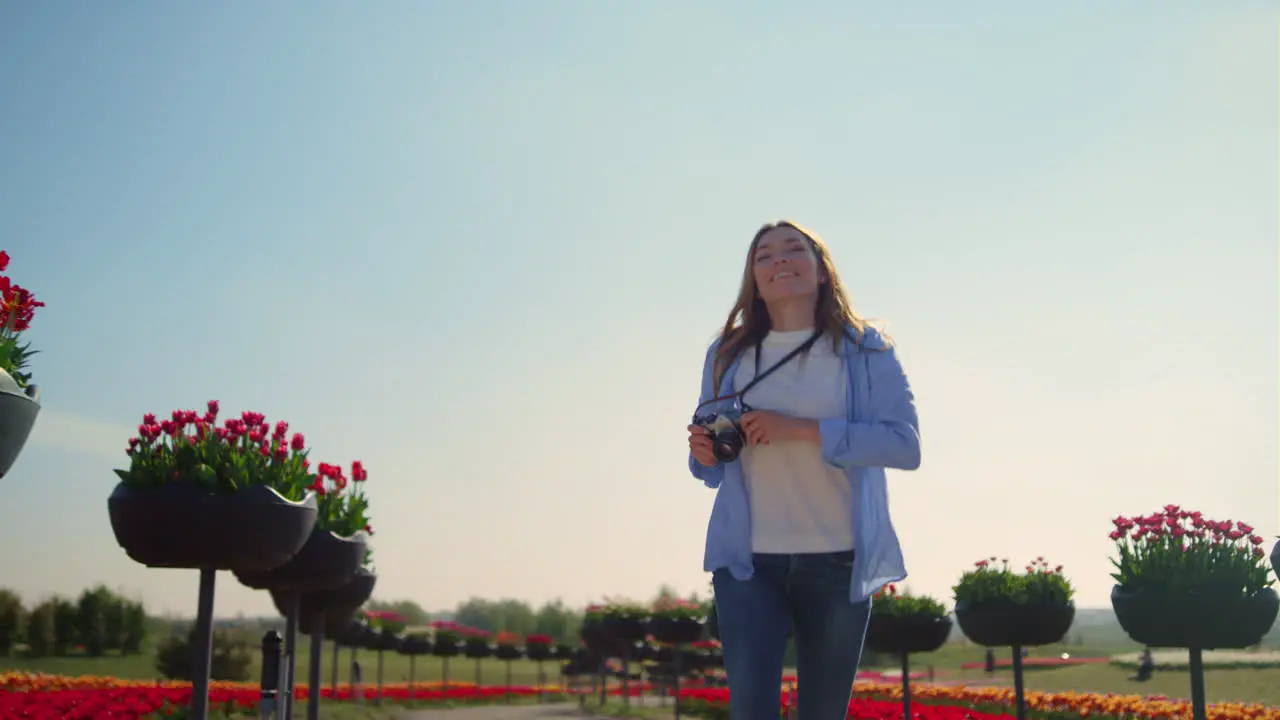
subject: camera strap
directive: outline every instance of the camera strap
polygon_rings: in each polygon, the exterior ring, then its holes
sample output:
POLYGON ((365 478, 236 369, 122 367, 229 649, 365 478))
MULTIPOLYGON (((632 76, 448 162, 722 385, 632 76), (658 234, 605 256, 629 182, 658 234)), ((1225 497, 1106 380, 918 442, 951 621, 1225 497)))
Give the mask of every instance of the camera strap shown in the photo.
POLYGON ((822 336, 823 330, 819 329, 815 331, 813 335, 763 372, 758 371, 761 352, 761 343, 755 344, 755 357, 756 371, 754 377, 745 387, 731 394, 710 399, 703 403, 699 404, 697 409, 712 403, 741 397, 771 374, 800 354, 810 349, 822 336))

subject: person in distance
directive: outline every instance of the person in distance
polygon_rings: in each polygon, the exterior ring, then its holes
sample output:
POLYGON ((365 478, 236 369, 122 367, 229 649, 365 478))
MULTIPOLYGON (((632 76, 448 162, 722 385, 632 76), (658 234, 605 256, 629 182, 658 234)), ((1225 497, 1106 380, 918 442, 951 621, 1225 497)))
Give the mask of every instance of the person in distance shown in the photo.
POLYGON ((891 340, 855 314, 826 246, 816 234, 790 220, 763 225, 750 242, 739 295, 723 328, 705 355, 699 402, 688 430, 690 473, 717 491, 708 527, 703 569, 710 572, 730 694, 730 716, 735 720, 776 720, 780 713, 781 678, 787 637, 794 633, 798 657, 798 720, 839 720, 846 715, 870 613, 870 598, 881 586, 906 579, 901 548, 889 515, 885 469, 915 470, 920 464, 921 452, 914 397, 891 340))

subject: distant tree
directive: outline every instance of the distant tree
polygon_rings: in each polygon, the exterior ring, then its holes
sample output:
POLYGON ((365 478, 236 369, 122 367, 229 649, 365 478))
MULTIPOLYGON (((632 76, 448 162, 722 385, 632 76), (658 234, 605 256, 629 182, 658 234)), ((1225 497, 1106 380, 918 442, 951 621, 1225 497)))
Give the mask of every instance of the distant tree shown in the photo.
MULTIPOLYGON (((210 675, 212 680, 243 682, 249 680, 254 650, 246 639, 224 630, 214 630, 210 675)), ((195 664, 194 644, 196 627, 192 626, 188 632, 169 636, 158 645, 156 655, 156 669, 166 679, 191 681, 195 664)))
POLYGON ((0 589, 0 658, 9 656, 14 645, 21 636, 25 613, 20 596, 8 589, 0 589))
POLYGON ((112 598, 109 591, 104 587, 101 586, 84 590, 77 601, 75 627, 77 636, 87 655, 91 657, 99 657, 103 655, 108 646, 107 623, 107 610, 112 598))
POLYGON ((77 606, 71 602, 58 596, 54 596, 52 600, 54 615, 54 639, 53 654, 57 656, 66 656, 77 643, 78 638, 77 629, 77 606))
POLYGON ((25 637, 28 648, 28 654, 35 658, 43 658, 55 654, 57 638, 55 628, 56 604, 54 600, 47 600, 32 609, 27 619, 25 637))
POLYGON ((562 600, 558 598, 542 605, 535 614, 534 633, 549 635, 558 642, 571 644, 576 643, 581 623, 581 614, 567 607, 562 600))
POLYGON ((147 619, 144 606, 141 602, 133 602, 125 601, 121 603, 123 610, 123 631, 120 648, 123 655, 139 654, 147 634, 147 619))

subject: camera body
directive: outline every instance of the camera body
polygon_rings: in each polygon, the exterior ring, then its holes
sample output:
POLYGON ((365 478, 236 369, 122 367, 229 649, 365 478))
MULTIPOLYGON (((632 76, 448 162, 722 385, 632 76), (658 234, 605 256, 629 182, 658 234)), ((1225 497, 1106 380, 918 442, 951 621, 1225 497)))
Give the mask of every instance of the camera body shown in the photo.
POLYGON ((693 423, 708 430, 713 442, 713 453, 719 462, 732 462, 738 458, 745 444, 745 433, 740 424, 743 414, 753 411, 751 407, 744 404, 740 404, 722 412, 693 417, 693 423))

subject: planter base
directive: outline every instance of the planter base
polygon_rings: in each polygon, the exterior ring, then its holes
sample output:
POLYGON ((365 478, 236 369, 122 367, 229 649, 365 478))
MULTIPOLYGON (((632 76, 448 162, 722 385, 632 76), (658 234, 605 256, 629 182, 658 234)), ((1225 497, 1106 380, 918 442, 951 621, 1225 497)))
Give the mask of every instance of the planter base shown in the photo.
POLYGON ((315 496, 309 492, 303 501, 292 502, 266 486, 251 486, 231 494, 214 494, 197 485, 176 483, 153 488, 138 489, 118 484, 108 499, 109 518, 118 543, 133 560, 149 567, 254 571, 268 571, 284 565, 304 546, 313 530, 317 513, 315 496))
POLYGON ((892 654, 932 652, 943 646, 949 638, 953 625, 950 617, 877 615, 873 613, 870 619, 866 633, 865 646, 874 652, 892 654))
POLYGON ((1115 585, 1111 594, 1113 607, 1120 625, 1135 642, 1152 647, 1212 649, 1244 649, 1259 643, 1273 625, 1280 610, 1280 597, 1273 588, 1267 588, 1249 599, 1217 593, 1191 593, 1175 595, 1147 590, 1131 591, 1115 585))
POLYGON ((1007 600, 1001 599, 976 603, 956 602, 955 615, 963 633, 976 644, 991 647, 1030 647, 1058 643, 1065 637, 1075 617, 1074 603, 1055 603, 1017 604, 1007 600))
POLYGON ((7 474, 17 459, 29 437, 40 409, 37 387, 33 385, 28 387, 25 393, 10 391, 0 392, 0 478, 7 474))

